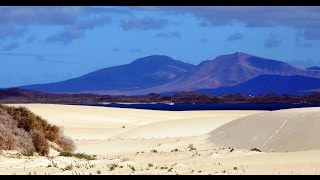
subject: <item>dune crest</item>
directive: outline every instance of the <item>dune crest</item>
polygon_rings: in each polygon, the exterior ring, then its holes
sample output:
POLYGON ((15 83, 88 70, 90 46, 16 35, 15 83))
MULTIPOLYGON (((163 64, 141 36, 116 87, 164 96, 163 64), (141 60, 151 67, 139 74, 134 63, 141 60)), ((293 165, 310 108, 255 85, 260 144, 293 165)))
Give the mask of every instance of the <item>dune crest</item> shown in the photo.
POLYGON ((274 151, 276 152, 316 150, 320 148, 320 143, 319 139, 320 135, 320 108, 301 108, 299 109, 291 109, 267 112, 252 115, 235 120, 220 127, 209 133, 209 141, 220 147, 230 147, 250 149, 251 148, 257 148, 263 151, 270 152, 274 151))

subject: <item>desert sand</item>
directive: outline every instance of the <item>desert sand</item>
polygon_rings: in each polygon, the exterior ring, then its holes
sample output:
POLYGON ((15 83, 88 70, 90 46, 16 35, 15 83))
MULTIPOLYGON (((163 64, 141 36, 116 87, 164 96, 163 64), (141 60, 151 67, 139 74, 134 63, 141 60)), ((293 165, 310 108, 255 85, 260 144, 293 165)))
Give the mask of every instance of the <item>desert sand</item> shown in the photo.
POLYGON ((320 135, 320 108, 302 108, 300 109, 291 109, 268 112, 247 116, 226 124, 216 129, 210 133, 210 139, 215 145, 240 148, 246 148, 244 149, 255 147, 263 151, 271 152, 273 151, 278 152, 314 150, 320 149, 320 143, 319 139, 320 135))
POLYGON ((0 174, 316 174, 320 173, 320 154, 319 145, 315 138, 319 137, 317 131, 320 108, 307 108, 276 111, 195 111, 175 112, 97 107, 58 105, 30 104, 22 104, 27 108, 46 119, 51 123, 63 127, 66 135, 73 138, 77 146, 77 152, 82 152, 98 155, 96 160, 90 161, 58 156, 54 153, 49 157, 22 157, 14 152, 3 152, 0 156, 0 174), (250 151, 251 148, 260 148, 263 152, 250 151))

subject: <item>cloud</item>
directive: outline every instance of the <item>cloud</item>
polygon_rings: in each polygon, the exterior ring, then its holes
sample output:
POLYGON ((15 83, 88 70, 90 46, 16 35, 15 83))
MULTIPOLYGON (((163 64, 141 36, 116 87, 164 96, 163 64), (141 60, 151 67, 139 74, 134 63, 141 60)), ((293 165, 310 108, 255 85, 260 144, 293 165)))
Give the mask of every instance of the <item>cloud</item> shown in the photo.
POLYGON ((239 7, 235 6, 200 6, 196 7, 186 6, 182 6, 178 7, 155 7, 151 8, 139 7, 133 7, 136 9, 146 11, 159 11, 172 14, 190 14, 195 16, 199 20, 200 24, 205 26, 214 25, 212 26, 230 25, 236 23, 241 23, 248 27, 265 27, 284 26, 296 29, 302 29, 305 31, 304 35, 306 39, 315 40, 320 40, 320 7, 314 6, 302 6, 298 7, 294 6, 243 6, 239 7))
POLYGON ((142 51, 142 49, 137 48, 136 48, 129 49, 129 52, 132 53, 141 53, 142 51))
POLYGON ((293 59, 288 61, 289 63, 293 65, 302 67, 306 68, 314 66, 319 66, 319 62, 309 57, 304 57, 306 58, 297 59, 293 59))
POLYGON ((275 48, 280 46, 282 42, 282 41, 278 39, 275 35, 271 35, 265 40, 264 45, 266 48, 275 48))
POLYGON ((316 28, 309 28, 311 29, 306 29, 302 34, 303 37, 307 40, 320 40, 320 33, 319 31, 320 29, 316 28))
POLYGON ((300 47, 309 48, 313 46, 313 44, 309 42, 297 42, 297 46, 300 47))
POLYGON ((120 51, 124 52, 125 51, 131 53, 139 53, 143 52, 143 50, 139 48, 133 48, 127 49, 113 48, 112 51, 116 52, 120 52, 120 51))
MULTIPOLYGON (((72 7, 23 7, 15 6, 17 7, 0 7, 0 40, 10 40, 15 39, 22 38, 24 34, 28 31, 29 27, 33 25, 60 26, 75 23, 78 15, 80 15, 81 9, 82 8, 72 7)), ((4 49, 11 49, 9 47, 4 49)))
POLYGON ((77 16, 81 14, 83 8, 79 7, 1 7, 0 10, 1 17, 0 18, 0 22, 3 24, 8 24, 31 25, 35 25, 33 24, 42 25, 62 25, 71 24, 75 22, 77 18, 77 16))
POLYGON ((95 18, 82 21, 81 21, 74 25, 70 25, 66 26, 62 32, 49 36, 46 40, 46 42, 54 43, 57 42, 61 42, 65 44, 69 44, 70 43, 74 40, 77 39, 82 38, 85 36, 85 32, 88 30, 90 30, 100 26, 105 26, 103 25, 108 24, 111 22, 111 18, 107 16, 102 16, 95 18))
POLYGON ((23 34, 29 30, 31 26, 61 27, 65 31, 60 32, 60 36, 56 35, 54 39, 66 42, 71 41, 75 38, 83 37, 85 33, 76 30, 83 28, 80 26, 88 26, 87 30, 89 29, 90 23, 95 23, 90 21, 89 22, 85 21, 88 25, 81 21, 85 18, 97 19, 102 18, 106 18, 105 16, 112 14, 131 14, 127 8, 120 9, 112 7, 96 7, 74 6, 54 6, 50 7, 40 6, 33 7, 29 6, 16 6, 8 7, 2 6, 4 7, 0 7, 0 39, 21 38, 23 34), (64 34, 68 38, 63 39, 64 34))
POLYGON ((130 14, 127 10, 123 9, 124 10, 117 10, 116 8, 104 7, 105 8, 97 7, 75 6, 38 6, 34 7, 28 6, 15 6, 13 7, 0 7, 0 15, 1 13, 0 20, 1 24, 7 24, 30 25, 53 25, 60 26, 71 25, 77 23, 79 19, 93 15, 99 16, 102 15, 114 13, 118 13, 125 14, 125 13, 130 14))
POLYGON ((49 62, 61 64, 77 64, 74 62, 58 60, 54 60, 50 59, 47 58, 66 57, 70 55, 56 54, 52 54, 44 55, 28 53, 0 53, 0 56, 8 56, 25 57, 30 57, 34 58, 34 60, 42 62, 49 62))
POLYGON ((20 47, 20 44, 17 42, 13 42, 9 44, 2 47, 2 50, 5 51, 10 51, 16 49, 20 47))
POLYGON ((24 27, 11 25, 6 24, 2 25, 1 24, 0 22, 0 38, 1 40, 5 40, 9 38, 16 39, 19 37, 21 37, 26 33, 27 29, 27 27, 24 27))
POLYGON ((243 35, 241 33, 237 32, 236 32, 232 34, 226 39, 226 41, 231 42, 243 39, 243 35))
POLYGON ((208 38, 201 38, 200 41, 201 43, 205 43, 209 42, 208 38))
POLYGON ((209 40, 206 38, 201 38, 200 41, 202 43, 207 43, 209 40))
POLYGON ((129 16, 124 18, 121 20, 121 25, 122 29, 126 31, 135 29, 140 30, 145 30, 143 31, 150 30, 157 30, 165 28, 168 24, 168 20, 164 19, 157 19, 150 17, 146 17, 140 18, 133 16, 129 16))
POLYGON ((33 35, 31 36, 29 36, 25 41, 26 44, 31 44, 29 43, 35 42, 33 41, 37 38, 33 35))
POLYGON ((159 38, 181 38, 181 33, 177 31, 173 31, 175 32, 161 32, 154 35, 154 37, 159 38))
POLYGON ((74 40, 79 38, 84 37, 85 33, 85 31, 80 29, 69 27, 70 28, 66 27, 62 32, 52 35, 47 38, 46 37, 46 42, 53 43, 57 42, 61 42, 65 44, 65 45, 70 43, 74 40))
POLYGON ((296 45, 299 47, 308 48, 313 46, 313 44, 309 41, 311 40, 306 39, 305 35, 304 37, 304 32, 301 32, 301 31, 297 33, 296 37, 295 41, 296 39, 296 45))
POLYGON ((129 7, 125 7, 124 6, 120 7, 86 7, 85 12, 89 13, 90 15, 90 13, 97 14, 113 14, 120 15, 118 14, 123 15, 132 15, 134 14, 130 11, 129 7))

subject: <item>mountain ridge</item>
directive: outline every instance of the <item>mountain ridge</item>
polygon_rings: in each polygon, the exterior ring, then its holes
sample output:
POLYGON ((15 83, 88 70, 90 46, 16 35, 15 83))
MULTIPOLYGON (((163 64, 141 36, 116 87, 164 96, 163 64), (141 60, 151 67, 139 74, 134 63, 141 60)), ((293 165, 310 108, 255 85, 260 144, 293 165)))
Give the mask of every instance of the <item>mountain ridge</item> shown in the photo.
POLYGON ((296 76, 290 76, 268 75, 261 75, 257 77, 249 80, 240 84, 234 86, 222 87, 214 89, 203 89, 195 91, 196 92, 209 95, 233 94, 239 94, 237 93, 248 95, 253 95, 266 94, 275 93, 280 95, 284 94, 305 95, 311 92, 320 90, 320 78, 314 78, 302 76, 294 75, 296 76))
POLYGON ((235 53, 226 55, 222 55, 212 60, 207 60, 200 63, 192 72, 192 74, 188 74, 180 77, 168 83, 155 87, 147 89, 128 92, 125 94, 132 95, 147 94, 151 92, 159 93, 183 91, 194 91, 198 89, 211 89, 226 86, 232 86, 236 85, 263 74, 279 75, 286 76, 297 75, 320 78, 320 70, 319 72, 296 67, 281 61, 263 58, 244 53, 237 52, 235 53))
POLYGON ((167 56, 159 55, 153 55, 138 59, 128 64, 105 68, 92 72, 86 74, 80 77, 58 82, 45 84, 37 84, 24 86, 20 86, 19 88, 31 90, 35 90, 52 93, 69 93, 90 92, 102 90, 115 90, 126 91, 135 89, 146 88, 163 84, 188 72, 196 66, 176 60, 175 60, 167 56))
POLYGON ((320 67, 318 66, 313 66, 305 69, 312 70, 320 70, 320 67))
POLYGON ((173 59, 168 56, 162 55, 153 55, 137 59, 128 64, 101 69, 76 78, 60 82, 39 85, 23 86, 18 88, 54 93, 87 93, 110 94, 139 95, 153 93, 178 92, 181 91, 195 91, 201 89, 211 89, 228 86, 234 86, 262 75, 292 76, 296 75, 315 78, 320 78, 320 71, 306 69, 296 67, 284 62, 276 60, 264 58, 240 52, 234 52, 236 53, 219 56, 212 60, 206 60, 201 62, 197 66, 173 59))

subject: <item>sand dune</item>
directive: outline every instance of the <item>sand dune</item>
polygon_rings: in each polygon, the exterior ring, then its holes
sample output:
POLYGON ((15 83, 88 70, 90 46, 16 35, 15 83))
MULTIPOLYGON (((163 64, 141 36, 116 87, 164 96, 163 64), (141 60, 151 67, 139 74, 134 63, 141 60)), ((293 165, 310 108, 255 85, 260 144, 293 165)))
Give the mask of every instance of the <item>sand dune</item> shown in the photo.
POLYGON ((38 104, 16 104, 12 106, 25 106, 33 112, 43 117, 55 125, 62 126, 65 130, 66 134, 74 139, 93 140, 105 140, 113 137, 130 138, 154 138, 170 137, 189 136, 205 134, 211 131, 218 126, 235 119, 252 114, 259 113, 262 111, 182 111, 178 112, 170 111, 158 111, 133 109, 113 108, 86 106, 62 105, 38 104))
MULTIPOLYGON (((228 113, 225 113, 225 115, 220 114, 220 117, 216 111, 217 116, 192 118, 172 120, 161 122, 148 124, 134 129, 119 135, 117 138, 165 138, 180 137, 197 136, 204 135, 209 132, 223 125, 240 117, 240 115, 236 116, 228 116, 228 113)), ((229 113, 232 114, 232 112, 229 113)))
POLYGON ((274 151, 278 152, 293 151, 299 151, 320 149, 320 140, 319 142, 320 134, 320 108, 302 108, 298 109, 292 109, 261 113, 244 117, 226 124, 218 128, 211 132, 209 140, 213 143, 218 146, 242 148, 248 149, 249 148, 258 148, 264 151, 274 151))
POLYGON ((307 108, 276 111, 200 111, 174 112, 128 109, 97 107, 34 104, 33 104, 25 104, 25 106, 35 113, 40 115, 52 123, 64 127, 65 133, 73 138, 77 146, 77 152, 83 152, 98 155, 98 160, 90 161, 58 156, 49 158, 36 156, 30 157, 24 157, 13 155, 0 151, 0 174, 319 174, 320 160, 320 150, 305 151, 311 149, 319 149, 318 134, 320 115, 319 117, 320 108, 307 108), (248 150, 253 147, 261 148, 264 152, 255 152, 248 150), (115 170, 109 168, 117 164, 115 170), (274 150, 282 152, 266 152, 274 150), (68 165, 72 169, 65 170, 68 165), (229 147, 239 147, 234 149, 228 148, 229 147), (190 146, 195 147, 191 151, 190 146), (294 150, 299 152, 289 152, 294 150))

